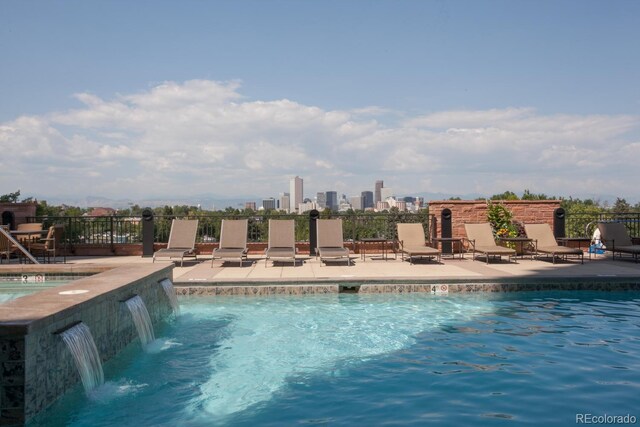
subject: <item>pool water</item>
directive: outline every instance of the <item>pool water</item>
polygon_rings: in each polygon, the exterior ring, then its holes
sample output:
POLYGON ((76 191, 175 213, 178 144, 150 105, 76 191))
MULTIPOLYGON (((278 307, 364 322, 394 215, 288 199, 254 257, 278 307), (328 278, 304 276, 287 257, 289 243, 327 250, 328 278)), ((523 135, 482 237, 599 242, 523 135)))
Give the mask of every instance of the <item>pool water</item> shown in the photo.
POLYGON ((522 293, 435 296, 422 294, 240 297, 200 297, 181 300, 182 316, 156 328, 158 351, 144 353, 137 341, 104 367, 108 382, 88 399, 79 386, 36 419, 31 425, 114 426, 246 426, 319 425, 342 426, 365 425, 574 425, 578 413, 640 416, 640 292, 532 292, 522 293))
POLYGON ((49 281, 41 283, 29 283, 23 284, 18 281, 0 281, 0 304, 23 296, 32 294, 43 289, 63 285, 70 282, 72 280, 49 281))

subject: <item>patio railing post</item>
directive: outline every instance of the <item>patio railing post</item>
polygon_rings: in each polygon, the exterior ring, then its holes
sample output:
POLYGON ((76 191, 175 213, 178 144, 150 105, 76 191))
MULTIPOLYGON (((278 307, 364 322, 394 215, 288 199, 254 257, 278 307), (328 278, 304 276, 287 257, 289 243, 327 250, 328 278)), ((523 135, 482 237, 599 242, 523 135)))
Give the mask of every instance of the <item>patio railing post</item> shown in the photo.
POLYGON ((109 233, 111 252, 115 254, 114 237, 114 216, 110 216, 109 219, 109 233))
POLYGON ((142 211, 142 244, 143 250, 142 257, 149 257, 153 256, 154 250, 154 218, 153 211, 149 208, 147 208, 142 211))
POLYGON ((320 216, 320 212, 314 209, 314 210, 309 211, 309 255, 316 255, 317 243, 317 232, 316 223, 320 216))
POLYGON ((554 237, 559 238, 566 237, 565 226, 565 217, 566 217, 564 209, 560 207, 554 210, 553 217, 553 225, 554 237))

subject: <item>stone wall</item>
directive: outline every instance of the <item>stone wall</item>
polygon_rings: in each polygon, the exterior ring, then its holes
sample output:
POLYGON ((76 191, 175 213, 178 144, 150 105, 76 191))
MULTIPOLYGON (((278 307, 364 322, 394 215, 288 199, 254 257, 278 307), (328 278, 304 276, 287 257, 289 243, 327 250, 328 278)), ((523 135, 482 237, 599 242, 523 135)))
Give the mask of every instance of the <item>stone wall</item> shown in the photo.
POLYGON ((172 310, 168 298, 159 282, 165 278, 172 278, 172 266, 155 266, 117 268, 58 287, 49 289, 0 305, 0 425, 20 425, 48 407, 60 397, 81 381, 71 354, 58 333, 81 321, 89 327, 103 362, 109 360, 138 337, 131 314, 123 302, 135 295, 139 295, 145 303, 154 325, 171 314, 172 310), (90 292, 76 295, 60 295, 61 290, 84 289, 90 292))
MULTIPOLYGON (((487 222, 487 202, 483 200, 466 201, 450 200, 444 201, 429 201, 429 213, 435 215, 437 225, 436 230, 437 236, 441 236, 441 214, 443 209, 447 208, 451 210, 452 216, 452 237, 466 237, 466 233, 464 227, 464 223, 476 223, 487 222)), ((523 223, 547 223, 553 228, 553 216, 554 210, 560 207, 560 200, 554 200, 528 201, 523 200, 515 201, 491 201, 494 203, 503 203, 513 214, 514 220, 523 223)))
MULTIPOLYGON (((0 203, 0 220, 5 217, 7 213, 13 213, 13 224, 5 224, 10 225, 13 230, 18 224, 27 223, 27 218, 36 216, 36 206, 37 206, 35 202, 29 203, 0 203)), ((1 222, 4 224, 4 221, 1 222)))

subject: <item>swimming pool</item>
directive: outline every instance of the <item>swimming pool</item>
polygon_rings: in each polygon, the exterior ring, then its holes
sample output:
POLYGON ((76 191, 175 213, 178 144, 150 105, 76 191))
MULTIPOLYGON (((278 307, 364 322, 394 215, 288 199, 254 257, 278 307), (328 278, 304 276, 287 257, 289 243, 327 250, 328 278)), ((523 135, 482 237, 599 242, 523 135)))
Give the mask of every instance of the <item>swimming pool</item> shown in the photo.
POLYGON ((137 341, 105 366, 106 384, 89 400, 79 387, 37 418, 31 425, 67 425, 80 426, 145 425, 187 426, 234 425, 240 426, 309 424, 314 425, 502 425, 506 424, 553 425, 575 424, 577 414, 640 416, 640 292, 530 292, 436 296, 423 294, 341 295, 198 298, 182 299, 182 316, 156 330, 159 351, 145 354, 137 341))
POLYGON ((52 280, 42 283, 21 283, 17 280, 0 280, 0 304, 23 296, 32 294, 40 290, 63 285, 73 280, 72 278, 68 280, 52 280))

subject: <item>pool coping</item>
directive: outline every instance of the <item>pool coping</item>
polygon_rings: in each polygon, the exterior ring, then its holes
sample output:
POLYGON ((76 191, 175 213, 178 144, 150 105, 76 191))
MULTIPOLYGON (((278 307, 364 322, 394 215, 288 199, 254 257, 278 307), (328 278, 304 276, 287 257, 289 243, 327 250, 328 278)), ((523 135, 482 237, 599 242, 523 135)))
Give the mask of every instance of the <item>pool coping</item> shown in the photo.
POLYGON ((355 293, 404 293, 415 292, 442 293, 495 292, 546 291, 547 290, 589 290, 612 291, 640 290, 640 276, 632 275, 622 275, 620 276, 580 277, 552 276, 519 278, 507 277, 455 278, 450 277, 430 278, 412 278, 392 280, 386 279, 332 279, 264 281, 244 281, 240 280, 230 281, 175 281, 174 285, 178 294, 183 296, 208 295, 257 295, 280 294, 307 294, 348 292, 355 293))

